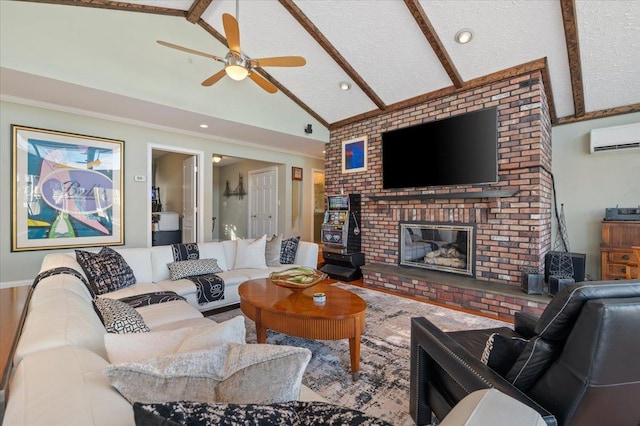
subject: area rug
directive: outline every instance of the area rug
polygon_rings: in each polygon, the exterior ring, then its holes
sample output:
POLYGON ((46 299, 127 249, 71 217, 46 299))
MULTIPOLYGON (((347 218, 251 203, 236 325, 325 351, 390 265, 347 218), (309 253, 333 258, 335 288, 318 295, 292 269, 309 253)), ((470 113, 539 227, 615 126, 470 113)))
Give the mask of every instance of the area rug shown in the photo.
MULTIPOLYGON (((445 331, 506 326, 511 328, 511 324, 373 290, 342 283, 336 283, 341 287, 357 294, 367 302, 365 330, 361 339, 361 357, 359 378, 354 382, 351 376, 348 340, 334 341, 321 341, 298 338, 267 330, 267 343, 305 347, 311 350, 312 356, 303 378, 303 383, 330 402, 359 410, 369 415, 381 418, 397 426, 415 425, 409 414, 410 327, 410 318, 424 316, 445 331)), ((242 314, 239 308, 210 316, 214 320, 220 322, 242 314)), ((256 343, 255 323, 246 317, 247 343, 256 343)))

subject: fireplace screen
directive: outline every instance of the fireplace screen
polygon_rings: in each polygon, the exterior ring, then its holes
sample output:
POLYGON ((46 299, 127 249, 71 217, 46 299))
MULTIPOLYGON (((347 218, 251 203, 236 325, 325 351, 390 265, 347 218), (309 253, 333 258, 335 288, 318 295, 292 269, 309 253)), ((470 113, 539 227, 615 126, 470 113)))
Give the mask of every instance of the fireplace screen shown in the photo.
POLYGON ((400 224, 400 265, 443 271, 472 276, 475 272, 474 263, 474 227, 470 225, 409 222, 400 224))

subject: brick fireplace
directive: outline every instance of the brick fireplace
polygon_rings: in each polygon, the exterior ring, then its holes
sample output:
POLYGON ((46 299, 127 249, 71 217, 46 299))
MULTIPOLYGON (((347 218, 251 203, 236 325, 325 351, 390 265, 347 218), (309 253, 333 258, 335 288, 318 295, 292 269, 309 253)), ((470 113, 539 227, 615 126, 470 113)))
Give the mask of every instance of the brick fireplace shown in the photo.
MULTIPOLYGON (((551 127, 546 97, 540 73, 535 71, 498 82, 461 91, 446 97, 426 101, 421 104, 353 122, 331 129, 331 138, 326 150, 326 193, 357 193, 362 195, 361 224, 362 247, 366 265, 363 271, 364 285, 449 303, 451 298, 444 293, 452 281, 449 272, 415 273, 411 265, 400 265, 401 223, 415 222, 448 225, 468 225, 474 228, 473 279, 474 286, 484 283, 485 291, 461 296, 461 301, 452 304, 463 306, 476 303, 472 308, 496 315, 510 316, 517 310, 540 311, 545 302, 510 300, 500 306, 485 299, 496 286, 518 293, 523 268, 542 269, 544 264, 544 254, 550 250, 551 220, 551 127), (384 190, 382 186, 381 157, 381 133, 492 106, 498 106, 498 182, 494 184, 384 190), (343 174, 341 166, 341 142, 364 135, 368 137, 368 166, 366 171, 343 174), (445 287, 445 291, 434 291, 438 286, 445 287)), ((406 167, 420 167, 420 155, 408 155, 406 167)))

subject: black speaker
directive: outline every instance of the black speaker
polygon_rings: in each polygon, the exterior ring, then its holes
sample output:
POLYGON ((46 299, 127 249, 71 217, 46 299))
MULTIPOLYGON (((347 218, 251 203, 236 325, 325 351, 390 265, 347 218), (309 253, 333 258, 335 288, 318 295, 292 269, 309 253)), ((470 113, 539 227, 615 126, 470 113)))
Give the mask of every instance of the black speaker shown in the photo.
MULTIPOLYGON (((586 255, 581 253, 569 253, 571 257, 573 266, 574 273, 573 277, 576 282, 581 282, 585 280, 585 271, 586 255)), ((562 254, 561 252, 550 251, 545 256, 545 282, 549 282, 550 268, 552 256, 558 256, 562 254)))

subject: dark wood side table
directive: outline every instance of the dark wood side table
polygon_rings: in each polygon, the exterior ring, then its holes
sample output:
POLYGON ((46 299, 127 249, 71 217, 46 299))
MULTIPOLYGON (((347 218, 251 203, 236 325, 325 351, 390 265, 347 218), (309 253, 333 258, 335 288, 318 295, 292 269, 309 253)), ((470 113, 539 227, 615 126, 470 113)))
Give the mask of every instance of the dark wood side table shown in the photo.
POLYGON ((0 364, 3 368, 0 392, 0 423, 2 423, 6 402, 8 395, 8 388, 14 366, 13 363, 13 358, 26 316, 28 304, 31 296, 31 286, 19 286, 15 287, 0 289, 0 364))

